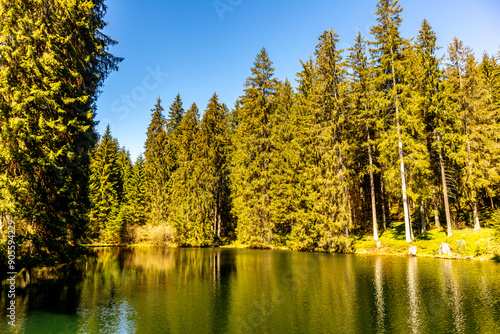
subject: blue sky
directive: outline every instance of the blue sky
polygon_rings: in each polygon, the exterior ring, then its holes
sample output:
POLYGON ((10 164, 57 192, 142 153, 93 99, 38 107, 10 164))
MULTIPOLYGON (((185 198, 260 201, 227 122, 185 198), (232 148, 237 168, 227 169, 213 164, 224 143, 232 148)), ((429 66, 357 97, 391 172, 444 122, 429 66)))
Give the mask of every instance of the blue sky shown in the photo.
MULTIPOLYGON (((342 48, 349 48, 358 31, 371 40, 369 29, 376 23, 374 14, 377 0, 266 0, 107 0, 108 12, 105 20, 110 23, 104 32, 120 43, 111 49, 111 53, 125 58, 117 72, 112 73, 105 83, 97 104, 98 131, 103 134, 106 124, 110 124, 113 136, 118 138, 120 145, 127 147, 134 159, 142 152, 151 112, 157 98, 161 97, 166 113, 176 94, 180 93, 186 111, 194 101, 202 113, 214 91, 231 108, 238 96, 242 94, 244 81, 249 75, 255 56, 265 46, 276 69, 276 76, 281 79, 288 78, 294 85, 296 73, 301 70, 299 59, 307 60, 314 50, 319 34, 331 27, 340 34, 342 48)), ((401 32, 404 37, 411 38, 417 35, 423 18, 427 19, 438 35, 438 45, 443 46, 442 53, 455 35, 473 49, 479 58, 485 51, 495 55, 500 49, 500 0, 400 0, 403 7, 401 32)))

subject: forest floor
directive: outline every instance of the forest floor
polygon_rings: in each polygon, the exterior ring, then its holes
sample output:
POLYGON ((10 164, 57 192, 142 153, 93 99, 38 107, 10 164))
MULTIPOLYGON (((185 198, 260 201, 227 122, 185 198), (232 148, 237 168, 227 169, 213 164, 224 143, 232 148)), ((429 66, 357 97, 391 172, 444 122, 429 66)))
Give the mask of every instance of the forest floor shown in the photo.
POLYGON ((493 260, 500 261, 500 244, 498 236, 494 230, 485 228, 475 231, 469 228, 454 230, 452 236, 448 237, 445 229, 434 229, 427 231, 427 235, 419 235, 414 231, 415 237, 415 241, 408 243, 406 242, 404 230, 404 223, 393 223, 391 228, 384 231, 380 234, 379 239, 381 243, 379 248, 371 234, 358 235, 355 246, 357 254, 408 255, 409 246, 417 246, 417 257, 431 257, 459 259, 493 260), (444 255, 439 255, 439 246, 443 243, 449 244, 450 254, 444 255))

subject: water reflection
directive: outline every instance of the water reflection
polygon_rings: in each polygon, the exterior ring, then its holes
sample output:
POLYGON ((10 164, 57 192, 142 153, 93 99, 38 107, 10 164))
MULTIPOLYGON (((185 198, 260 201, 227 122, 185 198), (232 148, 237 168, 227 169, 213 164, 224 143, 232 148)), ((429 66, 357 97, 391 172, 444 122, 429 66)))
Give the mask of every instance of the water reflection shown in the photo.
MULTIPOLYGON (((496 333, 500 327, 500 268, 499 264, 400 257, 364 256, 304 253, 268 250, 139 248, 135 249, 97 249, 94 254, 83 259, 61 277, 57 271, 45 271, 43 275, 31 274, 32 284, 18 291, 17 304, 17 327, 12 330, 4 323, 0 323, 0 333, 192 333, 453 333, 496 333)), ((5 319, 5 309, 9 302, 4 286, 0 296, 0 318, 5 319)))
POLYGON ((385 333, 385 306, 384 299, 383 276, 383 259, 380 257, 375 257, 375 270, 374 274, 375 292, 376 313, 377 333, 385 333))
POLYGON ((410 257, 408 260, 407 285, 410 315, 409 320, 410 327, 413 333, 420 333, 420 313, 419 309, 420 303, 419 298, 418 275, 417 267, 418 261, 416 257, 410 257))
POLYGON ((462 307, 461 298, 462 300, 459 284, 457 280, 457 277, 454 271, 453 264, 451 261, 441 261, 441 271, 444 282, 445 283, 444 288, 445 295, 448 300, 449 305, 451 305, 452 309, 452 315, 454 331, 456 333, 465 333, 465 321, 463 312, 462 307))
POLYGON ((123 299, 110 301, 105 305, 96 309, 91 309, 81 308, 77 314, 81 321, 78 327, 78 332, 83 333, 92 333, 97 329, 101 332, 110 333, 124 333, 122 334, 136 333, 137 331, 135 323, 137 312, 127 300, 123 299), (99 323, 99 330, 95 325, 99 323))

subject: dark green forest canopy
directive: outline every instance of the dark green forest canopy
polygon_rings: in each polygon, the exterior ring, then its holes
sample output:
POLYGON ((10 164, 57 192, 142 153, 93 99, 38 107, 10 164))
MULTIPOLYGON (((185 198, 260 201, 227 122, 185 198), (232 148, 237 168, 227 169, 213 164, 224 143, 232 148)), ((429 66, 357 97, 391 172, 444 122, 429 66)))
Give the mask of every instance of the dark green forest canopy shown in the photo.
MULTIPOLYGON (((44 261, 66 259, 74 253, 89 227, 89 155, 97 139, 95 131, 95 101, 104 80, 111 71, 116 70, 121 59, 110 54, 108 49, 117 42, 102 33, 106 8, 103 0, 85 1, 13 1, 1 0, 0 5, 0 131, 0 212, 3 226, 11 219, 16 222, 17 238, 17 253, 27 265, 44 261)), ((4 255, 5 239, 0 245, 4 255)))
POLYGON ((480 61, 457 37, 449 43, 445 57, 438 57, 437 35, 425 19, 414 39, 403 38, 399 29, 405 13, 397 0, 380 0, 376 6, 377 21, 368 40, 359 34, 347 50, 340 49, 341 36, 331 28, 320 35, 310 58, 302 64, 295 89, 289 81, 276 78, 272 60, 265 47, 257 54, 241 95, 231 110, 213 93, 201 116, 196 103, 186 109, 179 93, 166 112, 160 97, 153 107, 143 154, 133 163, 128 152, 113 138, 109 127, 100 139, 95 132, 95 98, 103 80, 121 61, 107 51, 115 42, 101 33, 105 8, 102 1, 81 1, 81 6, 69 6, 70 2, 4 1, 1 14, 6 18, 0 24, 0 92, 0 177, 2 222, 12 218, 20 223, 20 255, 34 262, 41 259, 69 257, 79 243, 149 243, 161 245, 208 246, 237 241, 253 247, 285 246, 297 250, 352 252, 357 234, 371 233, 376 241, 381 232, 403 222, 406 241, 413 241, 417 233, 424 236, 428 229, 446 227, 447 233, 468 226, 475 228, 500 226, 500 117, 500 68, 498 56, 484 55, 480 61))
MULTIPOLYGON (((456 228, 494 226, 498 214, 500 176, 498 171, 499 147, 498 89, 499 69, 496 57, 485 55, 480 62, 476 61, 471 50, 457 39, 451 42, 444 58, 437 56, 437 36, 425 19, 415 39, 407 39, 400 34, 403 9, 397 0, 382 0, 376 6, 377 23, 371 30, 371 40, 367 40, 359 34, 348 50, 339 49, 340 37, 332 28, 321 34, 313 54, 297 75, 297 88, 275 77, 275 69, 266 48, 259 52, 244 86, 243 94, 230 111, 214 95, 210 100, 200 121, 196 104, 185 113, 180 95, 176 96, 165 117, 160 99, 153 112, 145 148, 146 184, 151 190, 146 193, 146 220, 152 227, 166 226, 172 235, 163 238, 179 245, 203 246, 235 241, 255 247, 284 246, 300 250, 352 251, 355 234, 371 232, 376 240, 381 232, 404 221, 406 241, 413 241, 416 233, 424 235, 428 229, 446 227, 449 235, 456 228)), ((123 220, 121 232, 138 223, 133 220, 123 220)))

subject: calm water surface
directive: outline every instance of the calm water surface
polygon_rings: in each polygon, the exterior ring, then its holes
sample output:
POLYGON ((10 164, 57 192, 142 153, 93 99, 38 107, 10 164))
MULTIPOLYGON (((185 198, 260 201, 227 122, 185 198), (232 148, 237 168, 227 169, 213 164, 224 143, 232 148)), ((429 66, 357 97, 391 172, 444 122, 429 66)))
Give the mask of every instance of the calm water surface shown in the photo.
POLYGON ((9 302, 4 285, 0 297, 0 333, 217 333, 468 333, 500 333, 500 263, 396 257, 302 253, 273 250, 144 248, 134 249, 97 249, 94 254, 83 259, 70 271, 44 273, 45 279, 18 290, 16 328, 12 330, 6 321, 6 309, 9 302))

